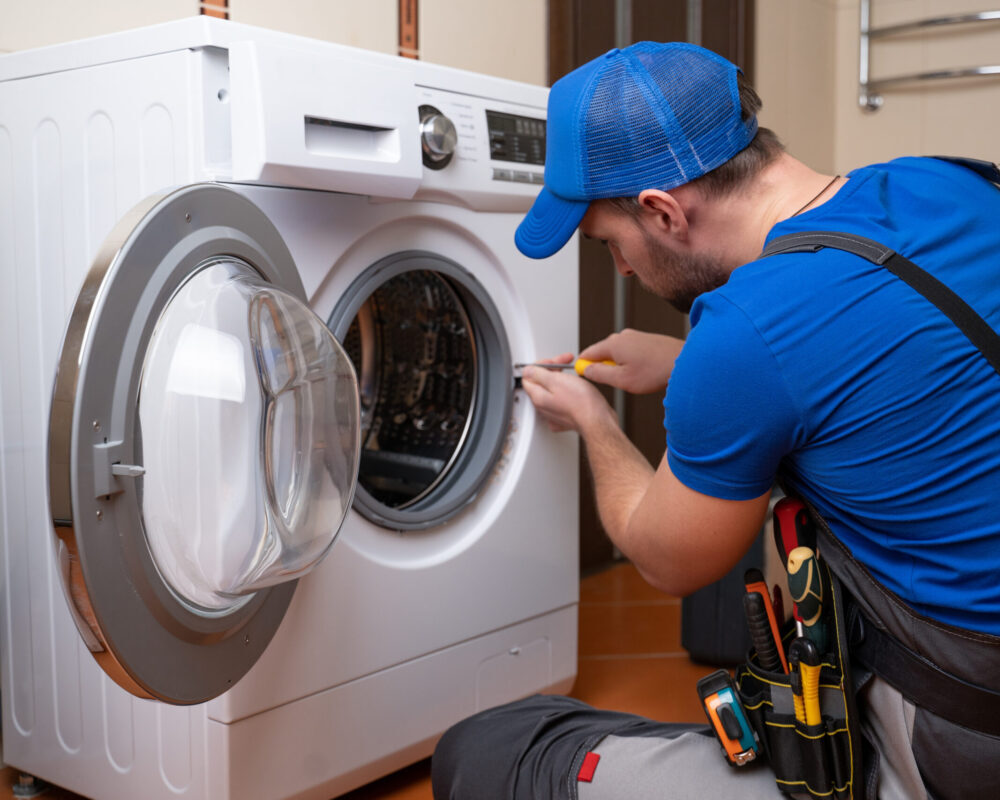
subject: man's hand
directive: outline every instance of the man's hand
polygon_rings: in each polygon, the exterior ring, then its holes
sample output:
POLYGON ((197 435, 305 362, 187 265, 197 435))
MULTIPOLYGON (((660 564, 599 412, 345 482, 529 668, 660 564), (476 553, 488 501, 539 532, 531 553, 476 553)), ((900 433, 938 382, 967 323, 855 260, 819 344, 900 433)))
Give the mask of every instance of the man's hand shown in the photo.
MULTIPOLYGON (((672 473, 665 455, 655 471, 619 428, 617 416, 594 385, 571 372, 552 371, 539 366, 525 368, 521 382, 543 420, 555 431, 574 430, 582 435, 594 481, 598 510, 605 531, 651 584, 671 594, 687 594, 726 574, 748 548, 760 528, 767 509, 769 492, 748 502, 716 499, 687 488, 672 473)), ((631 331, 628 338, 676 341, 631 331)), ((553 359, 549 363, 571 364, 573 356, 567 353, 553 359)), ((588 366, 587 377, 598 365, 588 366)))
POLYGON ((580 357, 596 362, 587 368, 585 375, 589 380, 613 386, 634 394, 662 392, 667 384, 675 361, 683 346, 683 340, 663 335, 625 329, 587 347, 580 353, 580 357), (598 363, 604 360, 615 361, 615 366, 598 363))
MULTIPOLYGON (((582 379, 572 372, 564 372, 537 367, 526 367, 522 375, 522 386, 542 418, 553 432, 572 430, 581 433, 593 424, 612 424, 617 427, 617 418, 600 393, 589 381, 582 379)), ((568 353, 540 363, 572 363, 573 355, 568 353)))

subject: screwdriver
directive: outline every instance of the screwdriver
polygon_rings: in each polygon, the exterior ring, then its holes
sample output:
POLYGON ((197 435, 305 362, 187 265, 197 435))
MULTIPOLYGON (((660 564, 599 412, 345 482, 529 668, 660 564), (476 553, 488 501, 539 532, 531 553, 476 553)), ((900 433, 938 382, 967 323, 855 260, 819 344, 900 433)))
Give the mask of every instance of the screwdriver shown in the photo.
POLYGON ((809 547, 800 546, 793 549, 788 556, 787 568, 789 589, 805 628, 806 636, 815 643, 820 652, 825 652, 826 642, 826 624, 822 617, 824 600, 823 583, 814 551, 809 547))
POLYGON ((526 367, 536 367, 555 370, 573 370, 582 377, 587 367, 594 363, 599 363, 611 366, 617 366, 613 360, 604 360, 597 362, 588 359, 578 358, 573 363, 522 363, 514 364, 514 370, 520 370, 526 367))
POLYGON ((773 512, 773 530, 775 543, 782 563, 786 563, 788 556, 796 547, 801 546, 815 548, 816 533, 808 510, 802 502, 796 498, 790 497, 783 497, 775 506, 773 512))

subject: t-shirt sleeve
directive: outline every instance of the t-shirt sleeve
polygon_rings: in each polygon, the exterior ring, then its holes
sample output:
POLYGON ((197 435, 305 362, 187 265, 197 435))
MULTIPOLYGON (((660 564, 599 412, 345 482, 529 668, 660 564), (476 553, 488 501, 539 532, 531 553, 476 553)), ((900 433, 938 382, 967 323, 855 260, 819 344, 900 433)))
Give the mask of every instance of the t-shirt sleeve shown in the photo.
POLYGON ((772 487, 781 458, 805 439, 802 419, 774 355, 746 314, 719 292, 700 297, 692 312, 692 329, 673 371, 664 401, 668 464, 677 478, 690 489, 721 499, 744 500, 760 496, 772 487))

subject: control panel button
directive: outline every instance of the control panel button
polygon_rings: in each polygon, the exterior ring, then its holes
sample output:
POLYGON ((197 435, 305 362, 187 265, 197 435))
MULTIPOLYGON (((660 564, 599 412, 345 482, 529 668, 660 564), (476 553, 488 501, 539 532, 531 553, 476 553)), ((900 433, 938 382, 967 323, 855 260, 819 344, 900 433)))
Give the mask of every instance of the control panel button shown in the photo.
POLYGON ((493 168, 493 179, 496 180, 513 181, 513 175, 511 170, 498 168, 493 168))
POLYGON ((448 117, 433 106, 423 105, 419 108, 420 116, 420 131, 424 165, 432 169, 443 169, 451 160, 457 147, 458 135, 455 125, 448 117))

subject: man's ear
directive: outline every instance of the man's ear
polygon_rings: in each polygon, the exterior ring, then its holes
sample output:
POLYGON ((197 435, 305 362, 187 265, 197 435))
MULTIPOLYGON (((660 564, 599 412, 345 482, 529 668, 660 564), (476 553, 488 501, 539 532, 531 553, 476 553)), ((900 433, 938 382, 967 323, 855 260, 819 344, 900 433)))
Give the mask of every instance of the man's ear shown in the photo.
POLYGON ((643 217, 658 230, 662 233, 680 239, 686 239, 688 234, 689 221, 683 208, 673 194, 657 189, 642 190, 638 197, 639 204, 645 213, 643 217))

